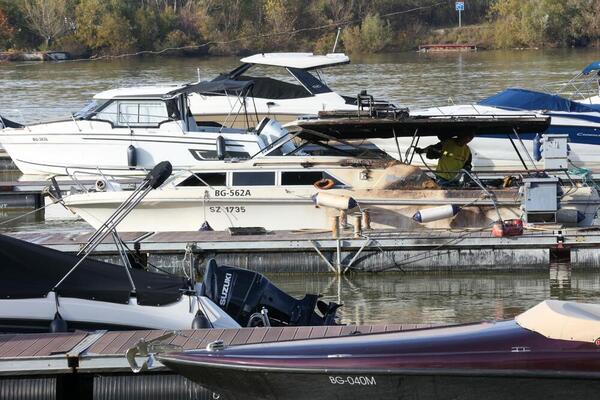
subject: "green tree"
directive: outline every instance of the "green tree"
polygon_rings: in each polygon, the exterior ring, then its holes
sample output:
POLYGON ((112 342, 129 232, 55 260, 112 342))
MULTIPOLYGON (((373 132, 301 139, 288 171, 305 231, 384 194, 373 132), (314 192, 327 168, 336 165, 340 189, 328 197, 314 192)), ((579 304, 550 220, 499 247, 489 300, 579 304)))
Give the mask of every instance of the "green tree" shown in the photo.
POLYGON ((135 51, 137 42, 132 28, 128 19, 122 14, 125 10, 118 4, 113 4, 100 0, 81 0, 81 3, 76 7, 77 22, 76 34, 78 39, 85 45, 94 51, 104 54, 120 54, 128 52, 135 51))
POLYGON ((345 49, 351 53, 358 53, 362 52, 371 53, 381 52, 387 45, 391 43, 392 37, 392 31, 389 22, 382 20, 378 14, 368 14, 363 20, 360 26, 356 26, 345 29, 342 34, 345 49))

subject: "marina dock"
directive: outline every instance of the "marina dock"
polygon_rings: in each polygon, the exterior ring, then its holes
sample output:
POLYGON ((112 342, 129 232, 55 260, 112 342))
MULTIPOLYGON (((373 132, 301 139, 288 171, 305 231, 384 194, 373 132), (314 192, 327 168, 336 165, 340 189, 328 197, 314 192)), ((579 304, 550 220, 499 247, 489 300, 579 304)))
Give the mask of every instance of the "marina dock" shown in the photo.
MULTIPOLYGON (((269 232, 258 235, 232 235, 228 232, 136 232, 122 234, 122 240, 150 264, 175 271, 201 265, 209 258, 214 258, 221 264, 240 266, 265 273, 329 273, 395 271, 411 272, 452 271, 522 271, 547 270, 549 263, 555 261, 570 262, 574 269, 596 269, 600 264, 600 255, 596 250, 600 244, 600 229, 593 227, 582 229, 563 229, 549 227, 542 229, 527 230, 522 236, 494 238, 489 229, 457 231, 364 231, 361 236, 355 237, 350 233, 333 239, 330 232, 292 231, 269 232)), ((90 233, 32 232, 10 234, 17 238, 66 252, 76 253, 89 237, 90 233)), ((96 251, 100 258, 118 262, 117 250, 112 242, 107 241, 99 246, 96 251)))
MULTIPOLYGON (((140 339, 148 341, 163 335, 165 330, 146 331, 50 333, 38 334, 14 334, 0 335, 0 399, 59 400, 142 399, 146 400, 163 399, 191 400, 218 399, 217 395, 178 375, 172 373, 158 362, 150 372, 133 375, 125 355, 126 351, 137 344, 140 339)), ((183 350, 205 348, 209 343, 219 340, 228 346, 257 343, 264 343, 322 337, 336 337, 381 332, 392 332, 420 328, 429 326, 410 324, 386 325, 254 328, 185 330, 164 342, 183 350)))

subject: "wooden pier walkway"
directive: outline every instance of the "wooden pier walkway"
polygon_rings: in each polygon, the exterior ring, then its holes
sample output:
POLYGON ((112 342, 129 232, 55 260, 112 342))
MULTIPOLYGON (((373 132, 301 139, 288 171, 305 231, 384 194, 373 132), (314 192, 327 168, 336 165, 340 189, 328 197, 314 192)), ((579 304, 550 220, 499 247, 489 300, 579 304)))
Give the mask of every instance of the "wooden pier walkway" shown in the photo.
MULTIPOLYGON (((212 400, 220 398, 218 394, 211 392, 179 375, 174 374, 158 362, 152 370, 138 374, 133 374, 126 359, 126 351, 137 344, 140 339, 150 340, 163 335, 166 331, 152 330, 153 331, 89 332, 0 335, 0 399, 23 400, 138 400, 163 400, 167 399, 188 400, 212 400)), ((225 345, 238 345, 254 343, 263 343, 321 337, 339 337, 364 333, 391 332, 427 327, 426 325, 402 325, 299 327, 286 327, 186 330, 165 342, 186 350, 205 348, 208 343, 221 339, 225 345)))
MULTIPOLYGON (((8 334, 0 335, 0 376, 12 375, 81 373, 122 372, 131 372, 125 356, 127 349, 134 346, 142 339, 148 341, 161 336, 169 331, 157 330, 141 330, 137 331, 105 331, 64 333, 8 334)), ((207 344, 219 340, 228 346, 258 343, 263 343, 324 337, 338 337, 361 334, 402 331, 432 326, 412 324, 391 324, 389 325, 350 325, 307 327, 268 327, 229 329, 210 329, 184 330, 164 343, 177 346, 182 350, 189 350, 205 348, 207 344)))

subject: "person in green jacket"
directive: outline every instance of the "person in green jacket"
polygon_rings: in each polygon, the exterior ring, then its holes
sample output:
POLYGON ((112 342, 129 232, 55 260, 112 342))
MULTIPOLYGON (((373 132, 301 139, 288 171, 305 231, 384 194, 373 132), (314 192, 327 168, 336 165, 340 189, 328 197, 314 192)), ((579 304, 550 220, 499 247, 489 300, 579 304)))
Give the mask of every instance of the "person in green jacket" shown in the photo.
POLYGON ((445 139, 440 139, 440 142, 434 145, 431 145, 423 149, 417 148, 415 151, 420 154, 425 153, 427 158, 432 159, 439 159, 435 172, 436 176, 436 182, 441 186, 454 186, 458 185, 458 181, 461 176, 460 169, 471 170, 472 155, 468 144, 475 137, 472 135, 466 135, 457 137, 445 139))

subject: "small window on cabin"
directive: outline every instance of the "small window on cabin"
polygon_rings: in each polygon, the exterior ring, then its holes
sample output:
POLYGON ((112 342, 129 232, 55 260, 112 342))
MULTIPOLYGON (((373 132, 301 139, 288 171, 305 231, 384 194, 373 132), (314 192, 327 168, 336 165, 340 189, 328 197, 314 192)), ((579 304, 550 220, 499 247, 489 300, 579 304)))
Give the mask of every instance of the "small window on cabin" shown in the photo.
POLYGON ((226 186, 226 173, 197 173, 190 176, 176 186, 180 187, 185 186, 185 187, 202 186, 226 186))
POLYGON ((275 172, 233 172, 233 186, 273 186, 275 183, 275 172))
POLYGON ((105 107, 100 111, 93 116, 92 119, 96 119, 106 121, 108 121, 114 124, 118 123, 117 122, 117 102, 111 102, 105 107))
POLYGON ((333 177, 329 174, 325 172, 321 171, 290 171, 286 172, 281 172, 281 186, 306 185, 312 185, 316 182, 322 179, 330 179, 334 181, 335 186, 343 186, 343 183, 333 177))
POLYGON ((151 102, 130 102, 120 101, 118 104, 118 121, 119 125, 132 126, 155 126, 164 121, 169 119, 165 103, 161 101, 151 102))

